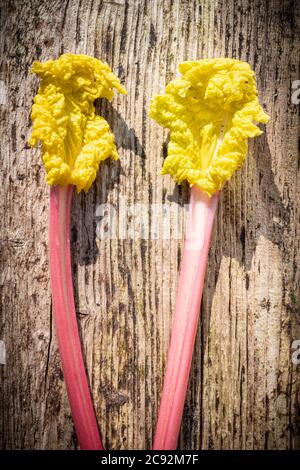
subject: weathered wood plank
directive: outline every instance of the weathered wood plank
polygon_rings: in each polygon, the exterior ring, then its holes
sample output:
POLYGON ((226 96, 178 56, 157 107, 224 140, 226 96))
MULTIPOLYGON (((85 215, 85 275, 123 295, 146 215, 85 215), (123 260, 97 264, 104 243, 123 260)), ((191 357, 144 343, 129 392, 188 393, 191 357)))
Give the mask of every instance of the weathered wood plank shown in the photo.
MULTIPOLYGON (((1 1, 1 97, 0 112, 2 134, 1 155, 1 237, 2 255, 0 339, 5 341, 8 362, 1 366, 1 405, 0 448, 74 448, 76 442, 61 371, 52 321, 47 252, 48 193, 38 150, 29 149, 26 144, 30 131, 30 107, 39 81, 28 72, 33 60, 45 60, 66 52, 87 53, 107 61, 126 86, 129 96, 117 96, 112 103, 99 103, 99 111, 110 123, 116 137, 121 159, 119 163, 104 163, 95 184, 88 194, 74 197, 72 232, 73 266, 77 310, 95 405, 105 445, 110 448, 149 448, 156 420, 173 310, 183 233, 184 204, 188 203, 188 187, 177 188, 170 179, 159 174, 165 151, 167 133, 147 117, 150 96, 163 91, 166 83, 176 75, 178 63, 187 59, 226 56, 248 60, 256 70, 261 99, 272 119, 264 135, 250 144, 247 164, 224 189, 215 226, 202 312, 180 442, 181 448, 252 449, 300 448, 299 428, 300 366, 292 363, 292 342, 300 338, 299 239, 299 106, 291 101, 292 81, 300 78, 299 61, 299 3, 292 1, 243 0, 235 1, 202 0, 104 1, 99 0, 1 1), (149 216, 145 239, 121 239, 121 221, 132 227, 156 203, 171 206, 179 215, 179 238, 172 223, 169 239, 153 239, 155 217, 149 216), (119 210, 122 202, 144 204, 140 217, 119 216, 116 240, 100 239, 96 234, 98 205, 107 203, 119 210)), ((161 212, 157 225, 162 228, 163 216, 161 212)))

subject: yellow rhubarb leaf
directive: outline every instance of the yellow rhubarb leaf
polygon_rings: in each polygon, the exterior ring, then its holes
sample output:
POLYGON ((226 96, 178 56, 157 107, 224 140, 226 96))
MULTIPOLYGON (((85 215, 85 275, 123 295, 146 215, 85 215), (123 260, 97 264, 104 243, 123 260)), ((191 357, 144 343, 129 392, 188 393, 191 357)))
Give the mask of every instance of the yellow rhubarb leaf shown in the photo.
POLYGON ((44 63, 34 62, 31 70, 41 77, 40 86, 32 107, 32 113, 33 129, 29 144, 35 147, 40 140, 42 147, 42 156, 47 174, 46 180, 51 185, 75 185, 78 191, 89 189, 96 177, 100 162, 110 157, 118 160, 118 154, 115 146, 113 134, 104 118, 95 114, 94 101, 98 98, 113 99, 114 87, 121 93, 127 93, 108 65, 95 58, 84 55, 64 54, 56 60, 50 60, 44 63))
POLYGON ((166 88, 166 94, 152 98, 150 106, 150 116, 163 126, 170 130, 170 138, 168 148, 168 154, 162 169, 162 174, 170 174, 178 184, 186 179, 191 186, 197 185, 210 196, 215 192, 221 189, 224 184, 243 163, 247 153, 247 138, 258 136, 263 132, 254 123, 268 123, 269 117, 263 110, 259 103, 255 75, 248 63, 233 59, 207 59, 198 61, 184 62, 178 67, 182 77, 170 82, 166 88))

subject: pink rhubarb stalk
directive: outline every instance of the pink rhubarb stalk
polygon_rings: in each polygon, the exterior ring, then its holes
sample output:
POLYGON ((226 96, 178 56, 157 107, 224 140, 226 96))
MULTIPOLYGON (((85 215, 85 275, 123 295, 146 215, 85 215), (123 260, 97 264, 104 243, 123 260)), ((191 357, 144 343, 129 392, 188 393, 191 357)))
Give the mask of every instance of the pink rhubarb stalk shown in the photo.
POLYGON ((72 279, 70 249, 70 212, 73 186, 69 185, 64 187, 58 186, 51 187, 50 202, 50 225, 49 230, 50 238, 49 242, 50 248, 50 269, 52 297, 56 330, 64 377, 79 445, 82 450, 103 450, 93 406, 84 364, 75 310, 72 279))
POLYGON ((187 389, 199 317, 201 301, 212 229, 220 192, 215 193, 211 198, 197 187, 193 186, 191 190, 190 207, 186 230, 186 237, 177 292, 176 305, 172 328, 166 371, 153 450, 176 450, 187 389))

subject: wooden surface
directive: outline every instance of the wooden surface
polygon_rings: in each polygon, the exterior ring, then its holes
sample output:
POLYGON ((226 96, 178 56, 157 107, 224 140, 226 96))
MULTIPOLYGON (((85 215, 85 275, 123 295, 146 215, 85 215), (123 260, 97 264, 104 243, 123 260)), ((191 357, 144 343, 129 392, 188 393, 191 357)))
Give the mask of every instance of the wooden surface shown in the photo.
MULTIPOLYGON (((75 448, 76 442, 61 370, 52 318, 47 251, 48 188, 45 183, 39 150, 29 149, 26 142, 30 134, 30 108, 39 80, 28 73, 33 60, 47 60, 65 52, 86 53, 107 61, 128 90, 128 97, 118 96, 110 103, 101 102, 97 109, 109 122, 115 134, 121 158, 119 163, 109 162, 103 164, 96 182, 88 194, 74 197, 72 233, 73 269, 77 311, 94 401, 105 446, 116 449, 149 448, 155 426, 165 363, 182 245, 184 204, 188 202, 188 187, 177 188, 170 178, 159 175, 166 149, 167 133, 147 117, 150 95, 164 91, 165 83, 177 75, 177 66, 182 60, 227 56, 249 61, 256 71, 262 104, 272 119, 263 136, 250 143, 247 164, 223 190, 214 231, 202 311, 179 447, 187 449, 300 449, 300 366, 292 362, 292 342, 300 339, 299 217, 300 189, 298 143, 299 127, 299 105, 292 103, 292 81, 300 79, 299 58, 299 2, 252 0, 229 1, 129 0, 102 1, 98 0, 2 0, 1 27, 1 184, 1 244, 2 250, 0 339, 6 343, 7 365, 0 365, 1 387, 0 446, 7 449, 75 448), (100 219, 95 214, 99 204, 110 203, 117 209, 124 198, 129 206, 134 202, 146 205, 165 203, 179 213, 180 230, 178 239, 172 222, 169 239, 148 239, 155 221, 149 216, 144 239, 100 239, 95 232, 100 219)), ((122 219, 127 225, 138 224, 140 218, 128 215, 122 219)))

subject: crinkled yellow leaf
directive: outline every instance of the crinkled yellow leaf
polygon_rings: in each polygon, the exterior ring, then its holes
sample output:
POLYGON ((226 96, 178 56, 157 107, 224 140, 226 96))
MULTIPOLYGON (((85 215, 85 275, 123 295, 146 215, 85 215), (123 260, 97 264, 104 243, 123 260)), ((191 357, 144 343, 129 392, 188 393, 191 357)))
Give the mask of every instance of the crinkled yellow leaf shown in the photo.
POLYGON ((100 162, 111 156, 114 159, 118 159, 118 154, 115 146, 113 134, 104 118, 95 114, 94 100, 103 97, 112 100, 114 92, 113 87, 121 93, 127 93, 107 64, 97 59, 84 55, 64 54, 56 60, 50 60, 44 63, 34 62, 31 70, 41 77, 41 83, 32 108, 33 129, 29 144, 33 146, 37 145, 39 140, 42 144, 42 156, 47 174, 47 182, 51 185, 63 185, 72 184, 76 186, 78 191, 83 190, 87 191, 95 180, 100 162))
POLYGON ((167 86, 165 95, 155 97, 151 100, 150 111, 150 116, 163 126, 170 129, 170 138, 168 148, 168 155, 163 165, 162 174, 169 174, 179 183, 186 179, 191 185, 197 185, 209 195, 222 188, 225 181, 231 178, 233 174, 243 163, 247 152, 247 139, 259 135, 263 132, 256 126, 255 122, 267 123, 269 119, 261 107, 258 100, 255 76, 248 63, 232 59, 208 59, 198 61, 182 63, 179 67, 182 77, 170 82, 167 86))

